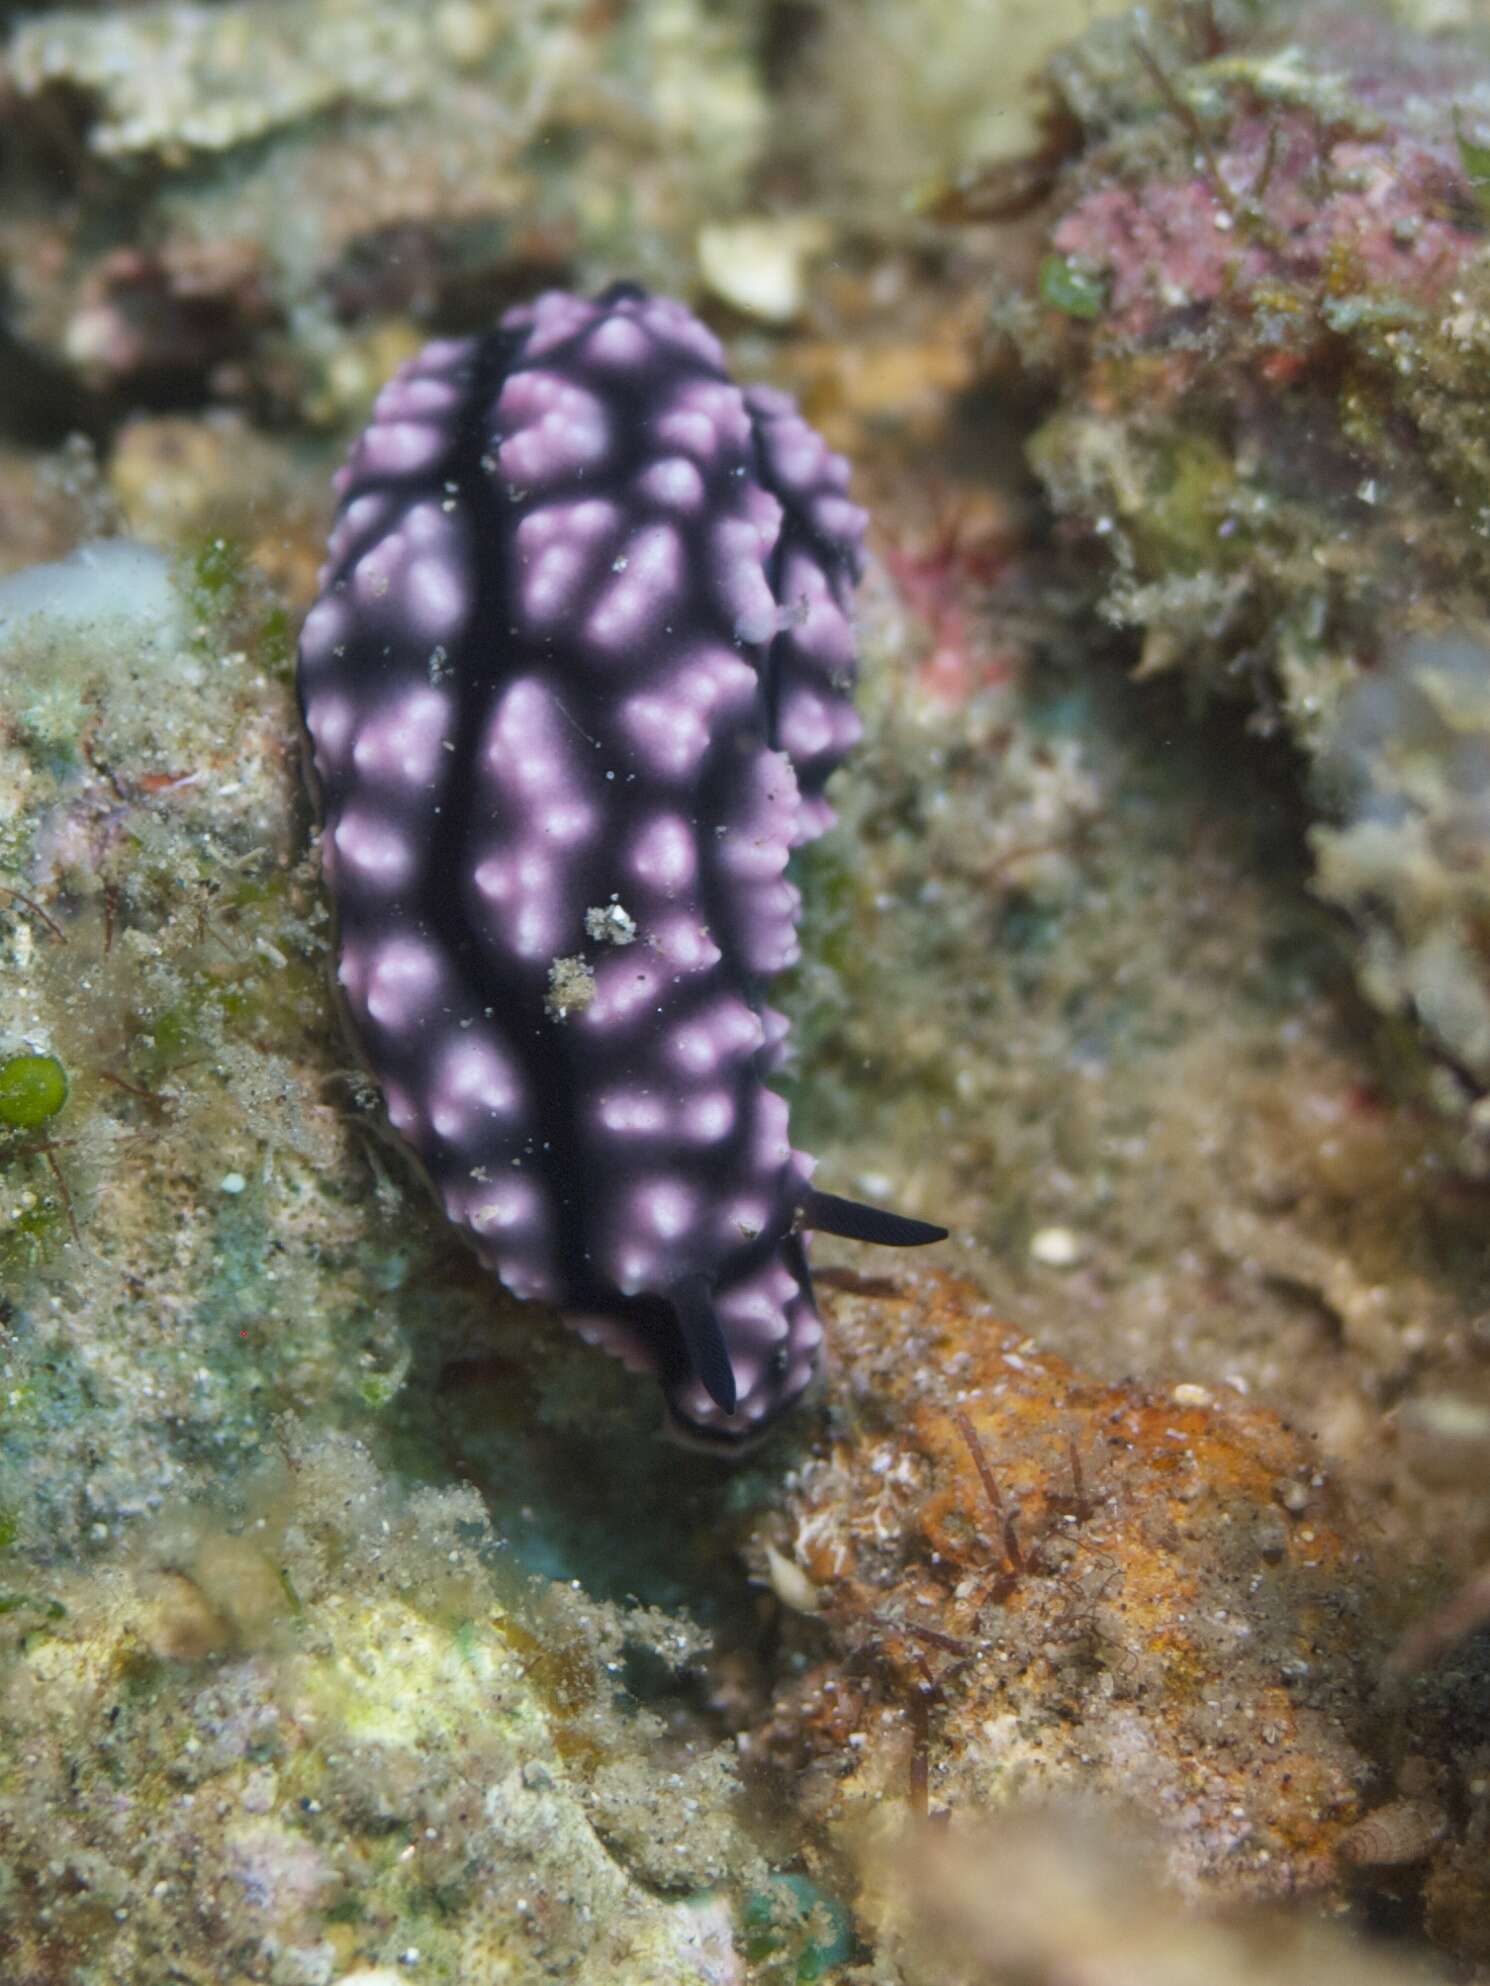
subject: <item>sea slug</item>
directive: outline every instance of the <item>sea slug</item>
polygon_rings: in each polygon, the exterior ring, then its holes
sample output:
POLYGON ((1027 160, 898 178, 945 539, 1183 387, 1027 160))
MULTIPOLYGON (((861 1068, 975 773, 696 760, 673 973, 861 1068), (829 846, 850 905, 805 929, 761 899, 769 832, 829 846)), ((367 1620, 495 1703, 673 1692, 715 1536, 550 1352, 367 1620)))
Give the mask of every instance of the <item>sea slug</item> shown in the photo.
POLYGON ((848 470, 778 392, 733 384, 716 337, 679 303, 619 285, 593 301, 557 292, 508 313, 490 335, 432 343, 386 386, 345 468, 320 593, 300 636, 299 690, 324 817, 322 859, 338 913, 337 975, 355 1038, 381 1085, 391 1122, 421 1163, 446 1211, 511 1293, 558 1307, 582 1336, 659 1377, 677 1430, 733 1447, 760 1434, 811 1380, 822 1342, 802 1230, 815 1228, 903 1245, 940 1239, 945 1230, 836 1199, 809 1186, 811 1161, 790 1147, 787 1103, 766 1085, 782 1054, 786 1020, 763 1003, 764 982, 797 958, 798 891, 783 877, 790 851, 832 822, 822 788, 859 729, 850 699, 856 659, 848 616, 865 519, 845 495, 848 470))

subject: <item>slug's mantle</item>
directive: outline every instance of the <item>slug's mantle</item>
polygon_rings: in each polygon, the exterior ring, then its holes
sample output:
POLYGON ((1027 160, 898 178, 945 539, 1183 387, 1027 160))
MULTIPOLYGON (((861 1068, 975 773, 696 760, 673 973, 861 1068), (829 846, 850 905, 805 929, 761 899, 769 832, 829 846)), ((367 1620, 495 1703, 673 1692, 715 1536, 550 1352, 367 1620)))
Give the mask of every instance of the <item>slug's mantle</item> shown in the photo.
POLYGON ((680 304, 619 285, 594 302, 557 292, 508 313, 489 336, 433 343, 389 383, 337 484, 342 503, 300 649, 300 696, 324 808, 323 862, 339 913, 337 974, 356 1036, 382 1086, 391 1122, 422 1163, 447 1213, 511 1292, 558 1306, 585 1338, 658 1375, 677 1424, 729 1445, 758 1434, 811 1380, 822 1340, 801 1229, 815 1227, 903 1245, 940 1239, 944 1230, 840 1201, 808 1186, 811 1161, 790 1148, 787 1103, 765 1085, 781 1056, 786 1020, 763 1003, 764 981, 797 958, 798 893, 783 875, 790 851, 832 822, 822 788, 860 728, 850 703, 855 656, 848 615, 865 518, 844 496, 849 471, 778 392, 732 384, 715 337, 680 304))

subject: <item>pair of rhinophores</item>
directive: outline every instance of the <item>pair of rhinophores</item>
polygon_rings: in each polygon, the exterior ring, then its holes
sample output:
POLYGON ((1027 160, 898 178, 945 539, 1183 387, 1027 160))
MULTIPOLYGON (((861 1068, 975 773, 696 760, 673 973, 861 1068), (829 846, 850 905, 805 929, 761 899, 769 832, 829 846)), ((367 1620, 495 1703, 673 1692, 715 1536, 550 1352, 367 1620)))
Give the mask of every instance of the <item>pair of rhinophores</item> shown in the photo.
POLYGON ((782 1058, 786 1021, 763 1001, 766 981, 797 958, 798 891, 783 876, 791 852, 832 823, 823 785, 857 735, 850 608, 865 520, 845 494, 849 471, 779 392, 731 383, 717 339, 679 303, 619 285, 593 301, 556 291, 506 314, 490 335, 432 343, 389 382, 337 482, 340 503, 319 595, 301 634, 298 686, 324 812, 323 863, 339 916, 337 974, 357 1041, 381 1084, 391 1122, 420 1160, 448 1214, 511 1293, 557 1306, 582 1336, 659 1377, 676 1427, 725 1448, 755 1439, 809 1384, 822 1346, 803 1232, 813 1228, 902 1246, 941 1239, 945 1230, 839 1199, 808 1184, 813 1162, 790 1147, 786 1101, 765 1085, 782 1058))

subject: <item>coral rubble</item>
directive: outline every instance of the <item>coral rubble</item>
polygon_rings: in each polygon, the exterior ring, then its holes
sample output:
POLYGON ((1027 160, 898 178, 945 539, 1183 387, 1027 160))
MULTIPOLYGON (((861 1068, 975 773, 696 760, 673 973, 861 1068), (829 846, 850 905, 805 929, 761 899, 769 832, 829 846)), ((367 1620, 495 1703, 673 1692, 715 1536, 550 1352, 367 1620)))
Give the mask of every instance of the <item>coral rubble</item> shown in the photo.
POLYGON ((806 1803, 841 1853, 862 1856, 916 1811, 942 1810, 954 1828, 1009 1807, 1054 1800, 1130 1811, 1161 1840, 1171 1882, 1192 1892, 1284 1895, 1332 1887, 1340 1839, 1357 1816, 1370 1774, 1362 1720, 1374 1664, 1370 1570, 1309 1450, 1268 1414, 1184 1381, 1163 1391, 1096 1383, 1011 1331, 955 1284, 901 1275, 895 1296, 842 1299, 837 1320, 846 1365, 826 1442, 797 1473, 785 1512, 766 1523, 776 1551, 809 1581, 838 1659, 814 1665, 778 1700, 770 1736, 812 1756, 806 1803))
POLYGON ((691 267, 696 229, 729 214, 765 138, 765 101, 749 54, 750 10, 712 10, 693 0, 652 0, 611 13, 564 1, 453 0, 431 12, 405 0, 330 0, 311 6, 247 3, 49 11, 16 25, 0 44, 7 155, 0 242, 11 279, 0 305, 0 379, 35 380, 32 397, 84 403, 95 418, 133 404, 168 408, 207 400, 334 420, 365 381, 357 357, 376 320, 457 318, 485 326, 496 298, 527 292, 533 270, 616 268, 672 286, 691 267))
POLYGON ((247 1488, 236 1515, 175 1509, 134 1556, 89 1574, 56 1571, 0 1598, 0 1885, 7 1981, 24 1986, 55 1978, 254 1980, 277 1986, 328 1986, 375 1965, 436 1986, 507 1976, 698 1985, 738 1978, 725 1882, 758 1881, 728 1758, 666 1745, 656 1716, 627 1706, 614 1683, 624 1645, 645 1646, 670 1665, 696 1658, 698 1639, 674 1624, 557 1596, 524 1604, 491 1568, 493 1542, 482 1500, 469 1488, 401 1493, 353 1441, 299 1438, 247 1488))
POLYGON ((53 1058, 68 1073, 67 1101, 39 1127, 6 1128, 0 1179, 0 1260, 4 1260, 6 1429, 0 1496, 11 1535, 30 1545, 109 1536, 117 1524, 209 1479, 258 1450, 270 1399, 351 1403, 403 1356, 372 1300, 371 1263, 322 1280, 307 1265, 334 1260, 352 1235, 330 1196, 315 1192, 317 1217, 305 1223, 311 1184, 345 1171, 347 1134, 321 1089, 332 1064, 318 1052, 323 914, 302 864, 303 826, 292 778, 282 618, 206 544, 193 564, 114 538, 0 585, 5 727, 0 759, 4 1017, 0 1056, 53 1058))

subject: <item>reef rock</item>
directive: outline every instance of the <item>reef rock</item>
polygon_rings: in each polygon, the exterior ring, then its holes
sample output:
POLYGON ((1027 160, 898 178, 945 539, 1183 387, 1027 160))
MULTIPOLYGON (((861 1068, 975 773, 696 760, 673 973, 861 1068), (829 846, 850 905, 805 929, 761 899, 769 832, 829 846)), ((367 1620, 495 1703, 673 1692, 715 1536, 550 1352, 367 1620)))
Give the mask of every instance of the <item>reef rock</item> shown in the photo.
POLYGON ((891 1844, 937 1815, 954 1834, 1008 1810, 1058 1801, 1115 1814, 1158 1839, 1169 1880, 1192 1896, 1281 1896, 1336 1888, 1340 1839, 1358 1817, 1370 1774, 1363 1721, 1381 1656, 1369 1619, 1370 1568, 1309 1448, 1271 1413, 1186 1382, 1161 1390, 1089 1379, 997 1320, 966 1288, 939 1278, 900 1276, 894 1291, 842 1297, 834 1319, 843 1367, 826 1440, 795 1473, 785 1511, 762 1532, 768 1576, 787 1605, 816 1618, 802 1630, 804 1651, 825 1629, 833 1652, 780 1694, 758 1742, 808 1764, 804 1803, 838 1855, 879 1868, 891 1844))
POLYGON ((673 1666, 697 1655, 698 1637, 655 1616, 623 1617, 564 1593, 521 1597, 494 1572, 493 1540, 481 1501, 472 1490, 400 1491, 354 1441, 293 1439, 233 1512, 175 1509, 132 1560, 53 1574, 0 1596, 0 1887, 7 1981, 23 1986, 66 1978, 238 1980, 309 1986, 389 1973, 442 1986, 501 1977, 702 1986, 740 1979, 730 1907, 715 1885, 752 1868, 727 1755, 670 1746, 656 1717, 624 1709, 613 1682, 627 1641, 673 1666))
POLYGON ((97 422, 100 413, 212 401, 333 421, 389 369, 389 353, 365 354, 379 319, 485 323, 496 301, 528 292, 531 272, 590 260, 674 287, 691 271, 696 228, 727 214, 761 149, 767 111, 752 49, 752 10, 712 10, 692 0, 649 0, 616 13, 564 1, 452 0, 431 10, 404 0, 237 1, 233 4, 48 10, 0 34, 0 96, 8 139, 0 170, 0 245, 11 281, 0 309, 0 376, 45 433, 97 422))
POLYGON ((1441 1063, 1439 1099, 1462 1114, 1490 1089, 1490 1001, 1478 846, 1485 791, 1477 747, 1486 678, 1479 618, 1489 573, 1483 524, 1490 484, 1483 376, 1490 343, 1490 282, 1483 247, 1490 153, 1490 49, 1416 34, 1364 7, 1216 9, 1209 40, 1180 9, 1105 24, 1059 58, 1052 71, 1077 147, 1057 176, 1036 283, 1021 295, 1006 287, 999 315, 1028 368, 1056 388, 1057 404, 1030 441, 1030 456, 1070 534, 1100 551, 1101 616, 1135 635, 1140 675, 1182 669, 1217 696, 1248 701, 1256 729, 1286 733, 1300 749, 1322 821, 1320 885, 1360 931, 1361 986, 1385 1012, 1417 1021, 1441 1063), (1409 754, 1420 769, 1409 796, 1399 770, 1409 754))

